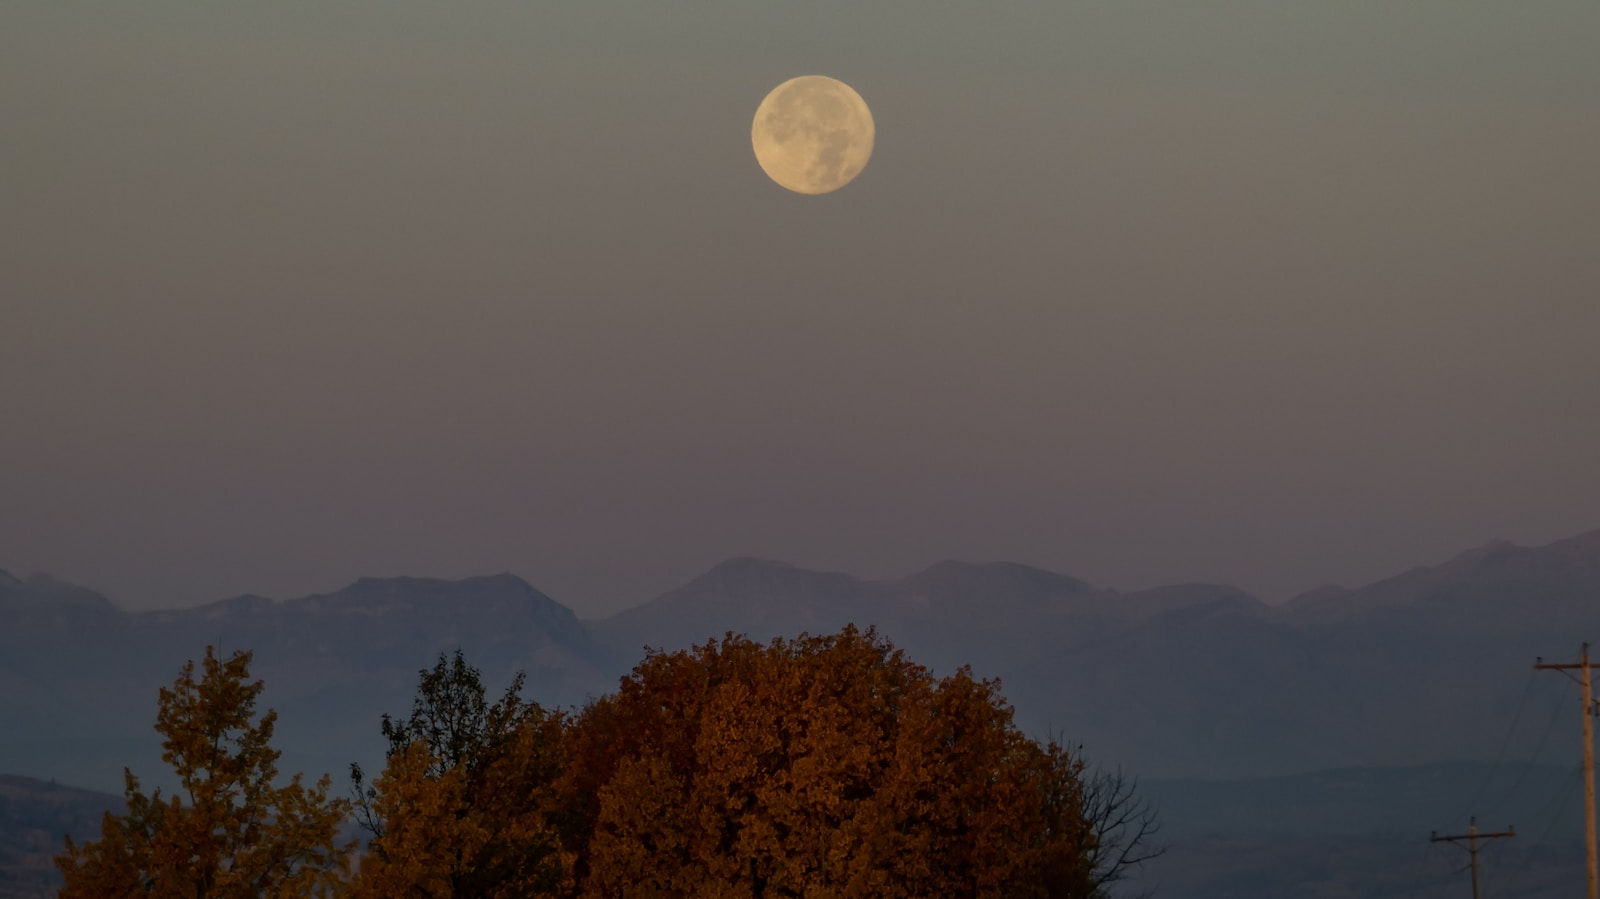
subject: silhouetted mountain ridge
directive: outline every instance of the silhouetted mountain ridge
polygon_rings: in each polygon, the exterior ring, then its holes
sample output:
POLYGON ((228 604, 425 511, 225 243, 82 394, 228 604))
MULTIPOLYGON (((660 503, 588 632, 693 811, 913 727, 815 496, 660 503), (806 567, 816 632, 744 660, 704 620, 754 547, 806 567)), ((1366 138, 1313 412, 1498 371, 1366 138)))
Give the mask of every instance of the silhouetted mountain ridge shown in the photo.
POLYGON ((1283 607, 1297 620, 1327 620, 1379 609, 1447 605, 1457 612, 1480 606, 1492 608, 1512 601, 1542 607, 1557 607, 1573 610, 1596 599, 1596 589, 1600 587, 1600 529, 1539 547, 1525 547, 1500 539, 1463 552, 1438 566, 1421 566, 1355 590, 1320 590, 1298 596, 1283 607))
POLYGON ((58 581, 46 574, 37 573, 22 581, 6 572, 0 570, 0 613, 46 622, 68 623, 82 621, 96 617, 115 616, 119 611, 104 597, 92 590, 58 581))
POLYGON ((441 654, 462 646, 497 690, 519 669, 528 672, 530 694, 553 704, 579 703, 611 683, 611 663, 573 612, 514 575, 503 574, 452 581, 423 578, 363 578, 336 592, 282 601, 249 595, 184 609, 124 613, 100 597, 88 603, 81 588, 33 592, 26 603, 0 603, 0 709, 14 725, 0 734, 0 748, 10 769, 114 790, 124 764, 141 771, 162 770, 152 725, 157 689, 170 683, 184 660, 201 658, 207 646, 255 651, 253 673, 268 683, 267 704, 280 710, 279 738, 286 764, 321 771, 341 771, 354 759, 371 764, 380 715, 408 709, 419 671, 441 654), (76 612, 86 607, 96 612, 91 621, 76 612))
POLYGON ((1023 564, 944 561, 906 577, 873 581, 756 558, 733 558, 661 597, 603 620, 586 621, 521 578, 507 573, 452 581, 414 577, 362 578, 335 592, 285 600, 246 595, 189 609, 126 613, 91 591, 45 579, 0 578, 0 712, 20 724, 0 739, 21 772, 113 787, 130 745, 152 759, 154 692, 207 646, 253 649, 270 704, 279 708, 288 764, 333 771, 364 751, 382 751, 374 736, 379 713, 405 711, 420 668, 459 645, 495 689, 518 670, 528 671, 528 695, 553 706, 608 692, 649 646, 673 650, 734 632, 759 640, 870 625, 939 673, 970 664, 979 676, 1000 677, 1024 727, 1086 743, 1091 753, 1152 776, 1208 777, 1282 774, 1328 767, 1423 763, 1493 754, 1481 722, 1513 707, 1533 656, 1557 657, 1600 629, 1600 530, 1538 548, 1495 542, 1357 589, 1323 588, 1276 607, 1225 584, 1184 584, 1126 593, 1023 564))

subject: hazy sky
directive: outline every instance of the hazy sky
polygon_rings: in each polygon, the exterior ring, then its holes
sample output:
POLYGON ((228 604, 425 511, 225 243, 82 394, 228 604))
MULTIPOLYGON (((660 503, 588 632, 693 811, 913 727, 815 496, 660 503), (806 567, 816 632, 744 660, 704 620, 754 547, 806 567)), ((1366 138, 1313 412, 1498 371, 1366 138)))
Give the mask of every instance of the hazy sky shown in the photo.
POLYGON ((1500 536, 1532 544, 1600 527, 1600 9, 1592 0, 1036 2, 278 0, 248 3, 10 0, 0 27, 0 568, 82 582, 133 608, 194 604, 249 591, 281 598, 334 589, 361 575, 461 576, 512 570, 588 616, 639 603, 732 555, 754 555, 874 577, 906 574, 944 558, 1023 561, 1125 589, 1194 579, 1232 583, 1274 600, 1329 582, 1362 583, 1500 536), (788 194, 764 178, 748 144, 754 107, 781 80, 810 72, 847 80, 870 104, 879 129, 873 162, 849 188, 820 198, 788 194))

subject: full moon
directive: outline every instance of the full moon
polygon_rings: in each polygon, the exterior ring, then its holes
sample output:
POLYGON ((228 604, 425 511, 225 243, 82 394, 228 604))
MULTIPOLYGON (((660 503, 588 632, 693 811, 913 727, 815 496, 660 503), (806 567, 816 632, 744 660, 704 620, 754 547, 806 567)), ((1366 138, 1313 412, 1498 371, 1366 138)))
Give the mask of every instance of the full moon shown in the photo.
POLYGON ((809 75, 791 79, 775 87, 758 106, 752 127, 752 144, 758 164, 773 181, 792 192, 815 195, 833 192, 851 182, 867 164, 874 146, 875 126, 869 108, 859 94, 847 84, 827 76, 809 75))

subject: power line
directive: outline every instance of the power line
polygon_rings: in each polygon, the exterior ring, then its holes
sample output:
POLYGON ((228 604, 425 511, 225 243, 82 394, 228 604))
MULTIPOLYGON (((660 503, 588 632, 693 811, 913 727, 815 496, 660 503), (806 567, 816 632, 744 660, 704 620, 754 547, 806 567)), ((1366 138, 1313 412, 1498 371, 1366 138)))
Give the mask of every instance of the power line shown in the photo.
POLYGON ((1536 860, 1531 853, 1544 844, 1561 821, 1576 792, 1575 787, 1580 772, 1574 767, 1568 777, 1560 780, 1555 790, 1532 818, 1535 823, 1544 822, 1544 826, 1537 837, 1527 845, 1520 854, 1514 870, 1496 869, 1497 876, 1491 878, 1491 882, 1497 886, 1503 883, 1523 883, 1536 860))
MULTIPOLYGON (((1556 722, 1561 719, 1560 706, 1568 699, 1564 693, 1551 692, 1552 701, 1549 706, 1546 724, 1533 751, 1525 761, 1511 785, 1502 795, 1500 800, 1490 805, 1488 811, 1496 811, 1517 795, 1531 772, 1539 763, 1550 736, 1554 730, 1556 722)), ((1536 669, 1529 674, 1537 675, 1536 669)))
POLYGON ((1447 882, 1466 869, 1450 865, 1448 870, 1442 875, 1430 873, 1427 869, 1429 861, 1445 861, 1437 844, 1431 841, 1425 844, 1423 864, 1419 866, 1417 878, 1406 899, 1416 899, 1418 892, 1431 889, 1447 882))
POLYGON ((1417 892, 1425 887, 1430 887, 1442 881, 1441 877, 1428 881, 1429 874, 1427 870, 1427 864, 1433 857, 1437 856, 1439 847, 1431 841, 1424 845, 1423 856, 1417 867, 1417 874, 1410 889, 1407 894, 1407 899, 1415 899, 1417 892))
POLYGON ((1493 762, 1480 780, 1478 786, 1458 817, 1468 815, 1472 812, 1503 760, 1524 711, 1536 680, 1537 671, 1530 671, 1513 716, 1493 762))
POLYGON ((1537 841, 1543 843, 1559 823, 1563 814, 1578 791, 1572 788, 1578 785, 1579 773, 1575 768, 1568 778, 1560 782, 1557 790, 1541 810, 1537 819, 1547 822, 1537 841))

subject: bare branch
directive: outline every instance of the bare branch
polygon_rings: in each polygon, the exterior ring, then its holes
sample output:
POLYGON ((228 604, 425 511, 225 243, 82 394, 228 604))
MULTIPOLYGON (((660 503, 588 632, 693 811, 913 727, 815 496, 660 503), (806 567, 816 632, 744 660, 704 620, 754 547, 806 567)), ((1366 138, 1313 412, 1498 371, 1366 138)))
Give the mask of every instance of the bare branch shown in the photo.
MULTIPOLYGON (((1160 826, 1158 811, 1137 793, 1138 779, 1127 774, 1119 767, 1107 769, 1085 763, 1081 801, 1083 818, 1089 823, 1094 844, 1089 853, 1093 896, 1110 896, 1110 887, 1133 876, 1143 864, 1165 854, 1166 847, 1155 842, 1160 826)), ((1075 753, 1081 762, 1082 747, 1078 746, 1075 753)))

